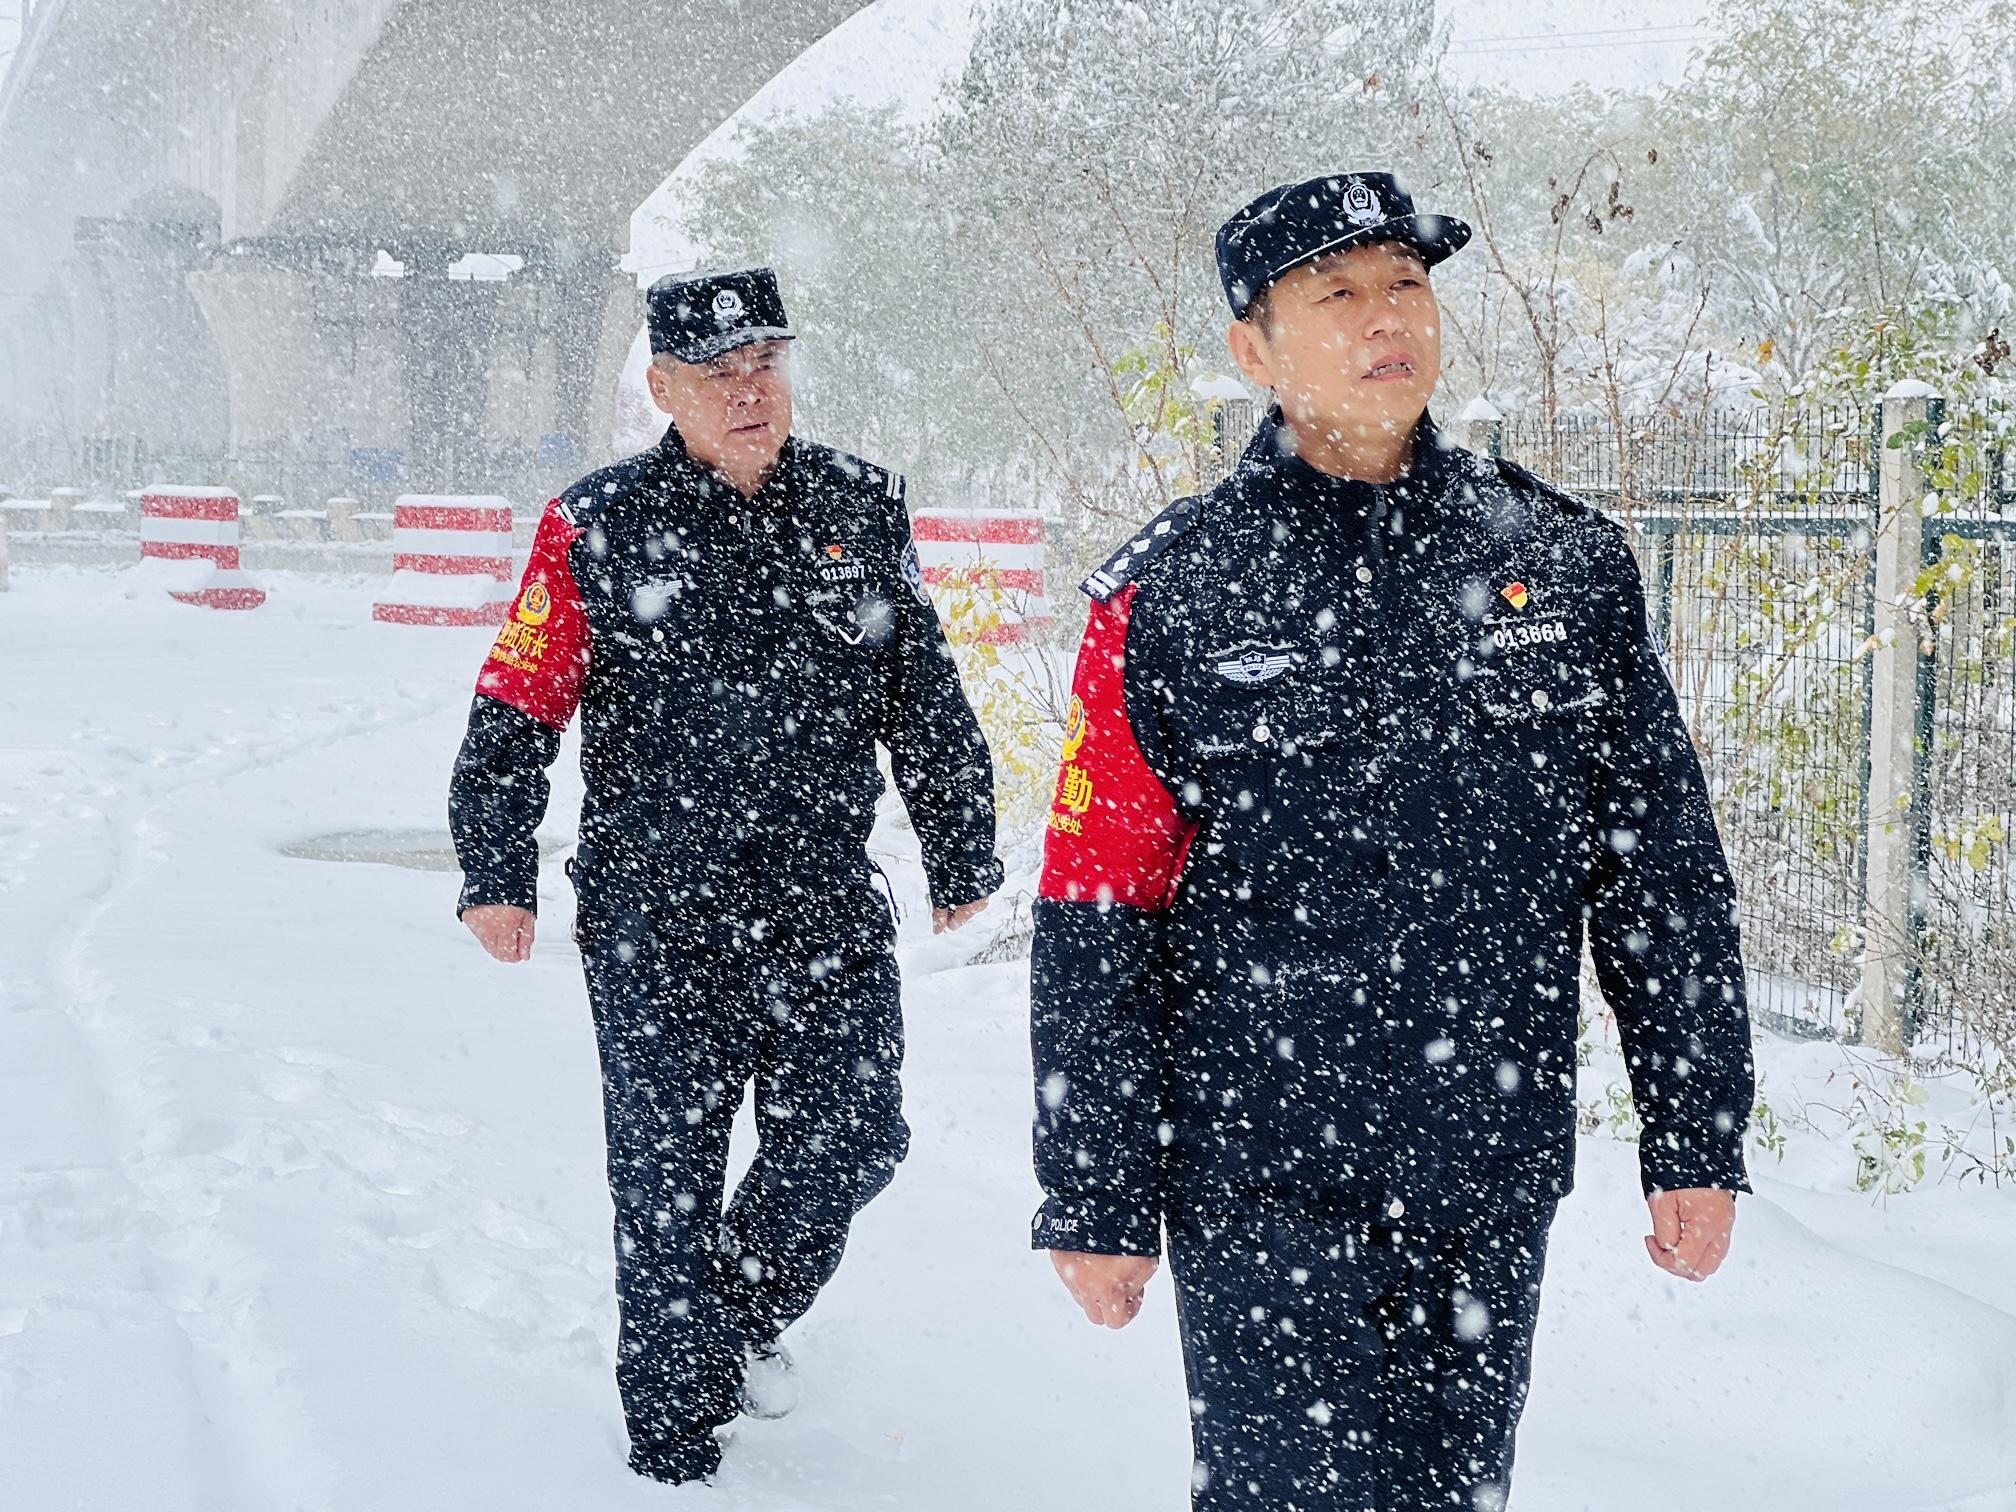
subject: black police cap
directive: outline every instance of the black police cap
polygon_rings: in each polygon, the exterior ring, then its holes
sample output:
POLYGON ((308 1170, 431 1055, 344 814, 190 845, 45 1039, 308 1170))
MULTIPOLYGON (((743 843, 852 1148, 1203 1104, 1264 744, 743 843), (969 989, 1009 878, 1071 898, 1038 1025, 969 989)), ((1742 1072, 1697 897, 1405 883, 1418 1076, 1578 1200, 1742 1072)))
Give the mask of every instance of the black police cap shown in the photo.
POLYGON ((758 342, 796 339, 789 326, 774 272, 765 267, 722 272, 669 274, 653 283, 647 292, 647 326, 652 354, 668 354, 684 364, 707 363, 736 348, 758 342))
POLYGON ((1221 280, 1235 318, 1243 318, 1255 298, 1286 273, 1327 254, 1378 242, 1400 242, 1413 248, 1430 267, 1462 248, 1471 239, 1471 227, 1457 219, 1416 213, 1411 197, 1391 174, 1370 172, 1328 175, 1270 189, 1227 220, 1217 232, 1216 249, 1221 280))

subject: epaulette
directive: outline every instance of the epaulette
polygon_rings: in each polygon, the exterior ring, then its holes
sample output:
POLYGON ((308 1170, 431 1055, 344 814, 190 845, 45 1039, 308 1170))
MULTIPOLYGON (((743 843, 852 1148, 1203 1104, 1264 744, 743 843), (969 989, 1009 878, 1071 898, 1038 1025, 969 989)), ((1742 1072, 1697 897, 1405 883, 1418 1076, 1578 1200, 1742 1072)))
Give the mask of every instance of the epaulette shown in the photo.
POLYGON ((1193 495, 1174 500, 1138 533, 1081 583, 1081 590, 1096 601, 1104 602, 1110 599, 1177 540, 1193 527, 1200 517, 1200 500, 1193 495))
POLYGON ((908 483, 904 475, 819 443, 794 441, 807 462, 863 494, 878 497, 896 505, 900 514, 903 510, 908 483))
POLYGON ((1516 488, 1562 505, 1578 514, 1591 514, 1600 512, 1588 502, 1561 488, 1542 479, 1527 469, 1501 456, 1492 459, 1504 480, 1516 488))
POLYGON ((561 494, 554 505, 563 518, 571 525, 584 528, 633 493, 645 479, 656 456, 655 451, 647 451, 602 468, 582 478, 561 494))
POLYGON ((1613 510, 1584 499, 1543 479, 1515 463, 1501 457, 1493 459, 1502 477, 1515 488, 1539 498, 1544 498, 1578 520, 1600 523, 1618 531, 1629 531, 1625 520, 1613 510))

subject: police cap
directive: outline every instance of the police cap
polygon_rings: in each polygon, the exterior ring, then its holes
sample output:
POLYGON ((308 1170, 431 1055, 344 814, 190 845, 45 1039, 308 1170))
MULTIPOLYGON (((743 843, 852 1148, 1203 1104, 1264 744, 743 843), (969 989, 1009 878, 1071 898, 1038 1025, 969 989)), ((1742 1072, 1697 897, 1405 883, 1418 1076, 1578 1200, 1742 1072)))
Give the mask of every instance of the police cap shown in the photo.
POLYGON ((671 273, 653 283, 647 293, 647 324, 652 354, 668 354, 684 364, 707 363, 738 347, 764 341, 796 339, 789 327, 774 271, 765 267, 722 272, 671 273))
POLYGON ((1459 219, 1416 214, 1411 197, 1390 173, 1366 172, 1328 175, 1270 189, 1228 219, 1217 233, 1216 248, 1221 281, 1235 318, 1243 318, 1255 298, 1284 274, 1327 254, 1377 242, 1400 242, 1413 248, 1430 267, 1462 248, 1471 239, 1471 228, 1459 219))

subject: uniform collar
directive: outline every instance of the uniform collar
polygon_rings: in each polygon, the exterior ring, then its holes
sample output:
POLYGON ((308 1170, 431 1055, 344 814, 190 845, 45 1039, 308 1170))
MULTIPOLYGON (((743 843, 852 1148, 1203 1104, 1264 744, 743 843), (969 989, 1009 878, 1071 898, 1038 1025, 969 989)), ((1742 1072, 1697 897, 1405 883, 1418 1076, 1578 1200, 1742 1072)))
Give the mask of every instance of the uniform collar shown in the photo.
POLYGON ((1424 412, 1413 433, 1411 461, 1407 472, 1393 482, 1381 484, 1342 478, 1315 468, 1301 459, 1293 449, 1281 408, 1277 405, 1271 408, 1243 454, 1237 469, 1241 474, 1273 473, 1290 492, 1339 491, 1367 496, 1401 491, 1426 497, 1438 491, 1451 467, 1450 450, 1431 414, 1424 412))
POLYGON ((1240 494, 1280 522, 1300 531, 1325 528, 1380 533, 1374 527, 1391 519, 1389 530, 1402 529, 1413 535, 1429 529, 1440 499, 1449 492, 1455 461, 1432 418, 1425 413, 1415 429, 1409 470, 1399 478, 1384 484, 1338 477, 1310 466, 1292 451, 1280 409, 1272 409, 1251 441, 1233 475, 1240 494))
POLYGON ((791 483, 803 460, 803 445, 794 434, 787 437, 771 476, 755 495, 745 498, 732 484, 711 469, 695 461, 686 447, 676 425, 669 422, 657 448, 658 455, 674 476, 676 485, 705 499, 748 504, 752 511, 782 512, 782 506, 791 494, 791 483))

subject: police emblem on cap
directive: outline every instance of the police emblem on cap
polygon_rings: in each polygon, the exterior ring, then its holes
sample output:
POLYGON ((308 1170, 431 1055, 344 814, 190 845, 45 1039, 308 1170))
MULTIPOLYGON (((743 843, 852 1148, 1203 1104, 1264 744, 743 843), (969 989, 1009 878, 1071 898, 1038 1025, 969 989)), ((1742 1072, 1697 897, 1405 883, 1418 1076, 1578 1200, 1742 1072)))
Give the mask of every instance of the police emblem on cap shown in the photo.
POLYGON ((1244 319, 1255 298, 1285 274, 1324 255, 1382 241, 1411 246, 1431 268, 1469 242, 1471 227, 1452 217, 1417 213, 1410 193, 1394 175, 1380 172, 1336 173, 1270 189, 1229 218, 1218 230, 1216 248, 1220 278, 1234 317, 1244 319))
POLYGON ((652 353, 669 355, 684 363, 707 363, 738 347, 760 342, 793 340, 774 273, 765 267, 740 270, 667 274, 652 285, 646 296, 647 325, 652 353))
POLYGON ((1369 225, 1385 219, 1385 212, 1376 192, 1362 180, 1354 180, 1343 193, 1342 206, 1346 218, 1358 225, 1369 225))

